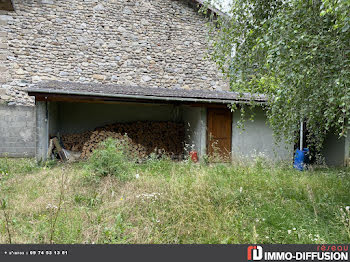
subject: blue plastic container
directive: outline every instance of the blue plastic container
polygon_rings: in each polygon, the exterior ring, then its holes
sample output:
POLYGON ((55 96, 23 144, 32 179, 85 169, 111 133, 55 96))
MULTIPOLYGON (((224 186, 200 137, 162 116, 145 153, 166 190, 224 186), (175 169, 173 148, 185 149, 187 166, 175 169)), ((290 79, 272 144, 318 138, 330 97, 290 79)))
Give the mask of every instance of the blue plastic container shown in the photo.
POLYGON ((308 148, 304 148, 302 151, 298 149, 296 151, 294 158, 294 162, 293 167, 298 170, 303 171, 305 167, 306 163, 307 165, 308 159, 309 150, 308 148))

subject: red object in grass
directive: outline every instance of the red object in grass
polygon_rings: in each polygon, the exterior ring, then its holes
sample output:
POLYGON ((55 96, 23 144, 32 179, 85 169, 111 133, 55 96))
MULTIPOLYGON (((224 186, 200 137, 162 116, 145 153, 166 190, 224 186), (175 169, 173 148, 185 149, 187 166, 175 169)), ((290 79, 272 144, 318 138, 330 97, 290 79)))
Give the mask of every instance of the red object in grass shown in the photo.
POLYGON ((191 151, 189 154, 192 161, 196 163, 197 161, 198 163, 198 155, 197 151, 191 151))

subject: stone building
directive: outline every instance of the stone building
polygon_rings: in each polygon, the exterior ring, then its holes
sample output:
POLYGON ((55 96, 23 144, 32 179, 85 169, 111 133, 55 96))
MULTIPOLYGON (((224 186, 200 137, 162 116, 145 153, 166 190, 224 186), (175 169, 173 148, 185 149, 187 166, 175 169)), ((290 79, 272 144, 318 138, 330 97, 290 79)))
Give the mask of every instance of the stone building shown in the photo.
POLYGON ((0 155, 19 156, 35 156, 45 159, 49 136, 53 135, 90 130, 99 125, 123 121, 180 121, 190 125, 186 135, 200 155, 208 154, 211 132, 217 132, 216 138, 225 142, 230 154, 240 156, 262 152, 273 158, 284 160, 292 157, 292 145, 276 145, 262 109, 257 109, 257 120, 247 126, 243 134, 238 128, 238 112, 232 114, 226 105, 230 103, 244 103, 252 99, 262 103, 266 102, 263 98, 249 96, 241 97, 234 93, 228 92, 229 86, 214 63, 208 59, 206 17, 198 13, 197 5, 204 1, 184 0, 9 0, 0 0, 0 155), (226 127, 225 131, 220 130, 221 125, 226 127), (220 133, 224 132, 224 138, 220 138, 220 133))
POLYGON ((112 83, 128 86, 139 86, 174 88, 219 90, 228 88, 213 63, 205 58, 207 50, 205 20, 188 1, 170 0, 161 1, 81 0, 60 1, 56 0, 13 0, 15 11, 6 12, 1 17, 1 50, 2 89, 7 91, 1 97, 10 104, 25 105, 33 105, 34 101, 23 90, 31 84, 46 80, 58 80, 62 81, 112 83))
POLYGON ((61 1, 55 0, 1 0, 0 11, 0 73, 1 132, 0 141, 4 140, 0 148, 0 152, 19 156, 25 153, 31 156, 35 153, 34 136, 34 98, 29 96, 25 90, 33 84, 48 80, 55 80, 88 83, 111 83, 127 86, 140 86, 190 89, 195 88, 216 90, 227 89, 227 85, 221 78, 214 64, 206 59, 206 43, 205 18, 198 14, 194 3, 190 1, 125 1, 110 0, 106 1, 88 0, 61 1), (22 129, 27 129, 24 135, 22 129), (18 107, 5 107, 5 105, 18 107))

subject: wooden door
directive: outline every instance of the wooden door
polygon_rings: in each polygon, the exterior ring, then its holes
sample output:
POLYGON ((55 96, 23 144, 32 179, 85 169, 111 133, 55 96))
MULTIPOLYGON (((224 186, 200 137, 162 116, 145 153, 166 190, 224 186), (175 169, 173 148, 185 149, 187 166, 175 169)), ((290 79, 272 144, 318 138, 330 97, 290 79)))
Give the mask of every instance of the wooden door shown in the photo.
POLYGON ((231 111, 227 108, 208 108, 208 115, 207 121, 208 125, 207 134, 207 145, 208 155, 214 159, 218 160, 229 161, 231 156, 232 122, 232 115, 231 111))

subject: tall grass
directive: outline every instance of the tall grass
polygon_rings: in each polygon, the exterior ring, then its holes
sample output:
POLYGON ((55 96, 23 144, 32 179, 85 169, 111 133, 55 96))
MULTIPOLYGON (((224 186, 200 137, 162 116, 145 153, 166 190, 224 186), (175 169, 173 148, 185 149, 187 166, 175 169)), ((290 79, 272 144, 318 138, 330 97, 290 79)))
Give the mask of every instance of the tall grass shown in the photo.
POLYGON ((24 174, 33 172, 39 170, 40 168, 34 159, 23 158, 23 159, 10 158, 4 157, 5 158, 0 158, 0 179, 2 175, 4 177, 3 178, 8 175, 14 174, 15 173, 19 173, 24 174))
MULTIPOLYGON (((128 164, 128 179, 122 179, 117 175, 98 175, 84 167, 88 164, 84 162, 66 165, 64 173, 65 177, 64 200, 61 205, 60 213, 57 217, 53 239, 53 243, 249 243, 253 242, 266 243, 348 243, 350 239, 349 231, 350 182, 349 169, 316 169, 312 171, 298 172, 288 167, 274 166, 260 163, 248 166, 221 164, 208 165, 191 163, 190 161, 174 162, 164 159, 151 159, 142 164, 128 164)), ((50 169, 41 167, 30 173, 13 172, 10 177, 1 181, 0 199, 8 198, 7 210, 10 214, 12 243, 50 243, 50 206, 59 204, 61 192, 62 167, 58 165, 50 169)), ((0 243, 8 243, 4 216, 0 216, 0 243)))

